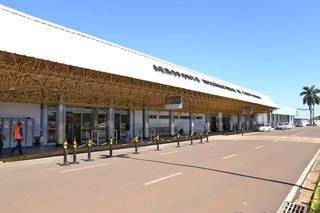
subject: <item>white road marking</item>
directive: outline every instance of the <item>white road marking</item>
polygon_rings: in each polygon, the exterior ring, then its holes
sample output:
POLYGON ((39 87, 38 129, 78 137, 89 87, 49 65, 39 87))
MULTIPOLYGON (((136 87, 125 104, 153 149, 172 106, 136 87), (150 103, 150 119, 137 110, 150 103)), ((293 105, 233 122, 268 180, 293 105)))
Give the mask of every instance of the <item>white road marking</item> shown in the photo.
POLYGON ((223 160, 230 159, 228 158, 236 157, 238 155, 236 154, 231 154, 233 155, 229 155, 221 158, 223 160))
POLYGON ((57 160, 53 159, 47 158, 49 159, 45 159, 37 160, 39 159, 26 163, 26 165, 39 165, 52 163, 56 161, 57 160))
POLYGON ((305 132, 302 132, 292 135, 293 137, 303 134, 305 132))
POLYGON ((290 202, 292 202, 295 196, 299 189, 299 186, 302 186, 303 182, 305 181, 308 174, 312 167, 314 166, 315 162, 319 156, 320 154, 320 148, 315 155, 309 163, 297 181, 295 185, 294 185, 289 193, 286 198, 281 205, 278 211, 277 211, 278 213, 282 212, 281 210, 284 206, 287 201, 290 202))
POLYGON ((157 183, 161 181, 163 181, 170 178, 183 174, 182 172, 180 172, 167 176, 154 180, 144 183, 145 186, 149 186, 149 185, 157 183))
POLYGON ((273 143, 278 143, 279 141, 278 140, 274 140, 273 143))
POLYGON ((244 202, 241 204, 246 205, 247 205, 247 202, 244 202))
POLYGON ((259 145, 261 146, 254 147, 254 149, 259 149, 265 146, 263 145, 259 145))
POLYGON ((104 164, 95 165, 91 166, 78 168, 73 169, 63 170, 59 171, 62 173, 65 173, 77 171, 89 169, 101 167, 105 166, 110 165, 110 163, 106 163, 104 164))
POLYGON ((213 144, 207 145, 204 147, 210 147, 218 145, 215 143, 213 144))
POLYGON ((161 153, 158 155, 165 155, 174 154, 182 151, 173 151, 171 152, 161 153))

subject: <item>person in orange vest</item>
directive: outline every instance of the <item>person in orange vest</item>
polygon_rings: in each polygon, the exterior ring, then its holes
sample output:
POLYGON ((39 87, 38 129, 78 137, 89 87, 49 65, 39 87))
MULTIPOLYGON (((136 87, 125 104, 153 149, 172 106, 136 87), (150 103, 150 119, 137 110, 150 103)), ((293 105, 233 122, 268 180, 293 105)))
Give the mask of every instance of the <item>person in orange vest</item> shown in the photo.
POLYGON ((20 155, 23 155, 22 148, 23 133, 22 128, 22 123, 19 121, 18 121, 14 130, 13 133, 14 141, 18 144, 11 150, 11 154, 13 154, 17 148, 19 151, 20 155))

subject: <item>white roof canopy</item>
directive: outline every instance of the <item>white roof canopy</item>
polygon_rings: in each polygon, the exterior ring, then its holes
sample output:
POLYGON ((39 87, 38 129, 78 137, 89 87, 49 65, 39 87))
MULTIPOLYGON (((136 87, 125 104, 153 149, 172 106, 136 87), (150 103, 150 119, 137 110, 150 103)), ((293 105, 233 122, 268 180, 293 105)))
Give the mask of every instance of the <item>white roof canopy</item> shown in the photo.
POLYGON ((297 110, 293 108, 285 106, 279 106, 279 108, 273 111, 272 114, 285 115, 296 116, 297 114, 297 110))
POLYGON ((138 79, 161 84, 229 98, 267 106, 277 109, 278 105, 267 96, 262 94, 239 86, 168 62, 109 42, 101 39, 48 22, 25 14, 4 6, 0 5, 0 21, 1 25, 0 42, 0 50, 4 51, 70 65, 89 69, 138 79))

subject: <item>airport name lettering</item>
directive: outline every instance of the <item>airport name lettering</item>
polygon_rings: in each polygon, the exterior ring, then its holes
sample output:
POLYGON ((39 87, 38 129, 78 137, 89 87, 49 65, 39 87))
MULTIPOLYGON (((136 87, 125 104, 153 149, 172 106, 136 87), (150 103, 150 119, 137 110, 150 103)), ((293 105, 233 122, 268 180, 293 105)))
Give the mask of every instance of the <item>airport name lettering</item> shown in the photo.
POLYGON ((197 82, 200 83, 200 79, 196 77, 182 73, 178 72, 179 71, 170 70, 166 68, 164 68, 160 66, 153 65, 153 69, 158 72, 162 72, 164 74, 172 75, 176 77, 181 77, 185 79, 192 80, 197 82))
POLYGON ((199 83, 202 81, 204 84, 219 88, 233 92, 245 95, 259 99, 261 99, 261 97, 245 91, 237 89, 231 88, 231 87, 220 84, 210 81, 203 79, 200 80, 198 77, 194 76, 193 76, 176 71, 168 69, 169 68, 164 68, 161 66, 159 66, 153 65, 153 69, 157 72, 161 72, 161 73, 174 76, 183 78, 187 80, 191 80, 199 83))

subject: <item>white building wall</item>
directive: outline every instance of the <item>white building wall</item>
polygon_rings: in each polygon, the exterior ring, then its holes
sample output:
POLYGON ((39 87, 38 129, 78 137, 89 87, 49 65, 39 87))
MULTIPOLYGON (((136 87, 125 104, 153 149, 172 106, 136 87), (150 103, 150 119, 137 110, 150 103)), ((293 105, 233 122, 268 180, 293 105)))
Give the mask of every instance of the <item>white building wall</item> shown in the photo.
POLYGON ((255 115, 255 120, 256 124, 267 124, 268 122, 268 117, 267 113, 257 113, 259 114, 255 115))
POLYGON ((196 113, 195 116, 196 117, 200 117, 201 115, 202 119, 195 119, 195 132, 201 133, 199 132, 204 132, 205 126, 205 114, 200 113, 196 113))
MULTIPOLYGON (((150 110, 149 115, 156 115, 158 119, 149 119, 150 128, 160 128, 158 127, 168 128, 169 126, 169 119, 159 119, 159 116, 169 116, 169 112, 167 111, 151 111, 150 110)), ((175 129, 179 131, 182 128, 185 134, 189 132, 189 119, 181 119, 181 116, 190 116, 190 114, 185 112, 174 112, 175 119, 174 120, 175 129), (178 115, 178 119, 176 118, 178 115)), ((194 131, 196 132, 200 132, 204 131, 205 123, 205 114, 201 113, 195 113, 194 126, 194 131), (200 117, 201 115, 202 119, 197 119, 195 118, 200 117)))
MULTIPOLYGON (((149 117, 151 115, 156 115, 157 117, 157 119, 149 119, 149 122, 150 128, 163 127, 169 127, 169 118, 167 119, 159 119, 160 114, 162 116, 169 116, 169 112, 167 111, 160 111, 162 112, 156 111, 150 111, 149 113, 149 117)), ((174 113, 174 116, 176 116, 176 113, 174 113)))
POLYGON ((236 125, 238 125, 238 116, 236 115, 231 115, 230 118, 230 130, 233 131, 234 131, 235 124, 236 125))
POLYGON ((32 104, 18 103, 14 103, 0 102, 0 117, 3 118, 25 118, 29 117, 33 119, 34 119, 34 136, 40 136, 40 129, 41 109, 41 105, 39 104, 32 104))

